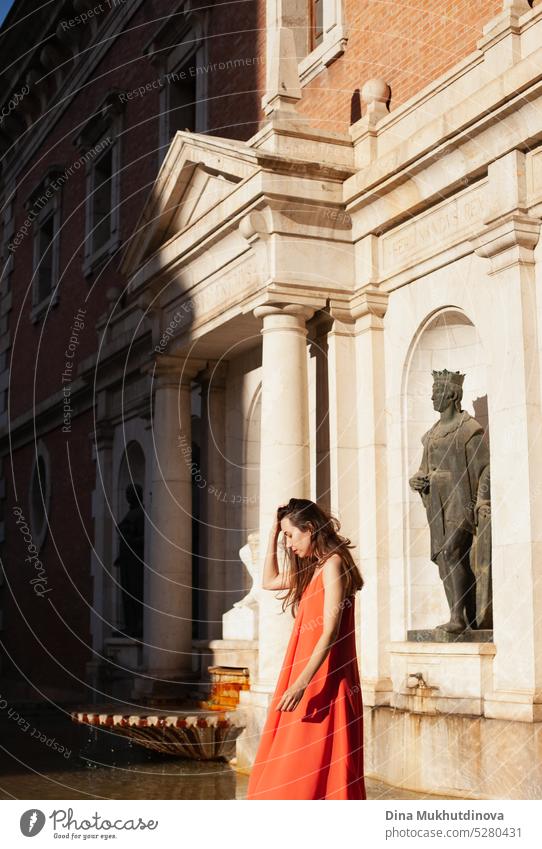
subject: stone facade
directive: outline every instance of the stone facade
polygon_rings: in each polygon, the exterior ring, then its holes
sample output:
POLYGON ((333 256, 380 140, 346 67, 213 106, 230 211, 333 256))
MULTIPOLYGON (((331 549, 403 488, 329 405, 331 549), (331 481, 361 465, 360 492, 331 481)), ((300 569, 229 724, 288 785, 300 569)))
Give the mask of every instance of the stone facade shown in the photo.
MULTIPOLYGON (((542 7, 522 0, 477 4, 479 31, 445 58, 436 56, 439 38, 448 38, 447 11, 424 37, 432 47, 416 86, 413 73, 394 76, 391 54, 378 70, 356 80, 363 113, 351 124, 330 88, 351 89, 353 38, 347 25, 356 21, 348 3, 329 2, 323 47, 305 53, 300 38, 300 4, 267 0, 266 6, 266 81, 259 129, 244 141, 227 133, 176 132, 124 247, 116 281, 124 293, 120 310, 113 302, 99 322, 100 347, 79 361, 78 380, 94 389, 95 474, 91 644, 96 653, 107 652, 116 589, 102 563, 111 561, 114 536, 108 504, 118 501, 126 449, 138 445, 143 458, 138 467, 148 509, 145 634, 142 658, 132 655, 138 693, 145 693, 152 680, 180 681, 214 664, 250 668, 251 687, 239 697, 247 728, 237 743, 239 765, 249 769, 293 622, 257 580, 273 509, 293 495, 322 499, 337 514, 356 549, 365 584, 357 604, 368 774, 406 788, 477 798, 539 798, 542 786, 537 740, 542 714, 541 458, 541 321, 539 238, 542 192, 541 63, 542 7), (429 533, 420 501, 407 484, 419 461, 420 437, 435 420, 430 401, 432 368, 466 372, 463 406, 490 429, 494 632, 490 643, 409 642, 407 631, 430 628, 447 614, 436 566, 429 560, 429 533), (197 520, 200 594, 192 594, 194 515, 197 520), (195 633, 190 624, 195 617, 206 624, 195 633)), ((89 664, 87 674, 99 681, 99 664, 89 664)), ((434 4, 417 4, 431 21, 434 4)))

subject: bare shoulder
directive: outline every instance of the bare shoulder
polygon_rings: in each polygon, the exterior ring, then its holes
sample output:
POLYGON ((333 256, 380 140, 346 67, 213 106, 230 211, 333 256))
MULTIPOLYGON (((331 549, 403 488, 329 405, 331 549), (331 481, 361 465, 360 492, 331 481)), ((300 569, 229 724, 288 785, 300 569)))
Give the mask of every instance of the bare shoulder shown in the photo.
POLYGON ((341 562, 341 557, 337 554, 332 554, 324 563, 322 567, 324 584, 331 583, 336 581, 340 581, 342 573, 341 562))

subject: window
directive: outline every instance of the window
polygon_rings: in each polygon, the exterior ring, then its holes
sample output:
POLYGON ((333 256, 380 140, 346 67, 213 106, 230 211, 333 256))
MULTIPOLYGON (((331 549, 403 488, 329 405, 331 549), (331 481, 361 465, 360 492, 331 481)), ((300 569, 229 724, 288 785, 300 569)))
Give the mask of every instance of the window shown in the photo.
POLYGON ((159 160, 163 159, 177 131, 202 132, 205 128, 205 115, 204 111, 206 76, 198 71, 204 61, 204 47, 191 53, 187 60, 186 55, 186 47, 193 48, 193 37, 187 35, 171 54, 166 63, 163 78, 164 83, 161 94, 160 139, 159 160), (178 56, 184 54, 181 64, 174 64, 178 56))
MULTIPOLYGON (((307 83, 343 53, 347 42, 347 34, 344 13, 344 0, 309 0, 309 7, 307 11, 308 33, 308 51, 299 64, 300 81, 302 85, 307 83)), ((299 0, 286 0, 287 3, 294 3, 299 0)))
POLYGON ((309 0, 309 15, 310 19, 309 24, 309 52, 312 52, 316 47, 322 43, 323 39, 323 12, 324 0, 309 0))
MULTIPOLYGON (((25 205, 29 218, 32 222, 33 252, 32 297, 31 319, 34 323, 39 320, 44 313, 58 302, 58 292, 60 248, 61 200, 61 182, 56 180, 60 172, 56 167, 49 170, 29 197, 25 205)), ((16 244, 15 250, 23 250, 22 244, 16 244)))
POLYGON ((39 304, 49 297, 53 289, 55 282, 55 259, 54 255, 55 241, 55 214, 51 211, 48 215, 44 217, 41 223, 37 228, 36 241, 36 252, 35 275, 37 276, 36 285, 36 297, 39 304))
POLYGON ((13 252, 10 248, 11 240, 14 234, 14 202, 12 198, 11 200, 5 202, 0 218, 0 226, 1 230, 0 241, 0 260, 1 264, 0 277, 0 295, 4 295, 9 293, 11 289, 11 277, 13 272, 14 260, 13 252))
POLYGON ((118 127, 112 126, 109 133, 102 138, 87 151, 87 181, 85 259, 83 269, 86 277, 105 259, 115 252, 120 243, 120 218, 119 214, 120 192, 120 142, 118 132, 118 127))
POLYGON ((113 154, 111 148, 108 148, 105 153, 101 155, 94 166, 93 175, 92 206, 92 252, 97 252, 107 244, 111 237, 113 198, 113 154))
POLYGON ((195 11, 191 13, 187 11, 181 15, 173 13, 153 36, 145 48, 145 53, 154 66, 161 81, 158 159, 160 165, 177 131, 205 132, 207 125, 207 117, 206 106, 208 73, 204 72, 207 62, 207 50, 205 36, 207 29, 207 14, 195 11))
POLYGON ((167 112, 169 141, 171 141, 177 130, 185 130, 196 131, 196 82, 195 67, 188 62, 181 70, 171 77, 172 81, 168 87, 168 108, 167 112))
MULTIPOLYGON (((268 20, 275 21, 275 28, 284 27, 292 31, 298 60, 298 67, 301 86, 305 85, 340 56, 343 54, 348 40, 344 7, 346 0, 267 0, 268 20)), ((267 64, 270 69, 273 64, 272 46, 275 41, 273 27, 269 27, 267 42, 267 64)), ((264 104, 275 95, 269 90, 264 97, 264 104)))
POLYGON ((75 141, 86 167, 86 198, 84 275, 88 276, 117 250, 120 244, 120 186, 122 115, 125 99, 120 97, 121 92, 116 91, 110 93, 89 120, 75 141))

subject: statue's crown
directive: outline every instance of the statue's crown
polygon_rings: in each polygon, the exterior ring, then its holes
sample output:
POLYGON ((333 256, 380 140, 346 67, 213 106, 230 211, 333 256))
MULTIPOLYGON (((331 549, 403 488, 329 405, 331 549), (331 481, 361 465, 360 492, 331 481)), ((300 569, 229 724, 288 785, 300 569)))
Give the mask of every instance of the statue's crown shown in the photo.
POLYGON ((462 374, 458 371, 453 372, 446 369, 439 371, 432 371, 434 381, 445 382, 454 384, 462 388, 465 375, 466 374, 462 374))

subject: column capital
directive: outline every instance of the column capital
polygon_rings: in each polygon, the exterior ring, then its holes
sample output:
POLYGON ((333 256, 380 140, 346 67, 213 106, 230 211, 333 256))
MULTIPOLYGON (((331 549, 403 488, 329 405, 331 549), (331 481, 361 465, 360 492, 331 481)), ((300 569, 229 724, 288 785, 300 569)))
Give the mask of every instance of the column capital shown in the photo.
POLYGON ((494 274, 515 265, 534 265, 534 249, 539 241, 541 221, 518 211, 486 224, 480 232, 471 241, 475 252, 478 256, 489 259, 491 264, 490 274, 494 274))
POLYGON ((386 312, 388 304, 389 296, 387 292, 380 291, 372 286, 358 293, 352 300, 350 306, 351 314, 356 323, 356 330, 379 329, 383 329, 383 324, 382 320, 386 312))
POLYGON ((265 318, 269 316, 294 316, 305 322, 311 318, 315 312, 315 308, 302 304, 264 304, 254 308, 253 313, 256 318, 265 318))
POLYGON ((95 429, 89 433, 89 438, 95 447, 97 451, 111 449, 114 437, 114 426, 108 421, 101 421, 96 423, 95 429))
POLYGON ((223 360, 208 360, 206 367, 200 372, 199 377, 202 383, 208 383, 210 391, 217 390, 222 390, 225 386, 228 369, 229 364, 227 360, 221 359, 223 360))
POLYGON ((189 385, 191 380, 203 369, 207 366, 207 359, 203 359, 190 357, 181 357, 161 354, 144 365, 141 369, 142 372, 148 374, 159 387, 170 385, 176 386, 183 385, 189 385))

